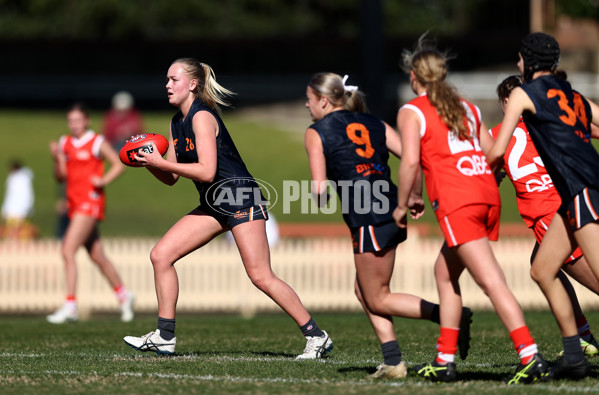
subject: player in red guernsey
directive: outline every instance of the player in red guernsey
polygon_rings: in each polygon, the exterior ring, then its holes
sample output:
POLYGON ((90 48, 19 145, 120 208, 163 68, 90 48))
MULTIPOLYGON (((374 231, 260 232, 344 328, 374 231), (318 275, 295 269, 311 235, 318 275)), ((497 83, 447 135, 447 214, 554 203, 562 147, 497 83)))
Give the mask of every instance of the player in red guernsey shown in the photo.
MULTIPOLYGON (((506 150, 503 169, 515 188, 517 201, 518 209, 526 225, 533 230, 537 242, 531 257, 531 263, 549 225, 562 202, 544 165, 531 139, 525 124, 521 118, 514 132, 506 150)), ((562 271, 558 275, 564 285, 572 303, 578 328, 582 350, 587 357, 593 357, 599 354, 599 346, 593 336, 585 316, 581 309, 575 292, 570 282, 562 271)), ((599 282, 578 246, 566 261, 563 270, 594 293, 599 295, 599 282)), ((497 92, 502 109, 505 110, 511 90, 522 84, 521 76, 515 75, 507 78, 498 85, 497 92)), ((490 130, 492 135, 495 139, 500 131, 501 123, 490 130)))
POLYGON ((415 52, 404 51, 404 66, 409 71, 411 87, 418 97, 399 109, 397 119, 403 150, 399 173, 398 205, 393 216, 400 226, 405 226, 403 219, 408 211, 408 200, 421 165, 426 178, 427 192, 445 238, 445 242, 435 264, 435 274, 440 301, 441 332, 437 342, 437 356, 433 362, 416 368, 418 375, 434 381, 451 381, 457 379, 455 359, 462 306, 459 278, 464 269, 468 269, 476 282, 489 298, 502 322, 508 330, 521 362, 509 384, 529 383, 544 379, 548 373, 548 365, 538 352, 538 348, 527 327, 520 306, 508 287, 502 270, 493 254, 489 240, 497 240, 500 210, 500 200, 497 185, 481 148, 481 144, 487 148, 493 143, 477 107, 460 98, 454 88, 445 81, 447 71, 446 56, 420 39, 415 52))
POLYGON ((126 289, 115 267, 105 254, 99 236, 97 223, 104 218, 105 204, 104 187, 115 179, 123 172, 124 168, 117 154, 103 138, 89 129, 90 118, 87 110, 82 104, 74 104, 67 112, 67 122, 71 135, 61 137, 58 143, 52 141, 50 148, 54 161, 54 172, 57 180, 66 182, 66 192, 69 223, 62 244, 62 254, 65 264, 67 295, 63 306, 46 318, 49 322, 57 324, 77 321, 78 317, 76 300, 77 270, 75 256, 79 247, 84 246, 88 252, 91 259, 98 267, 113 288, 120 303, 121 313, 121 320, 127 322, 133 319, 133 307, 134 295, 126 289), (104 159, 110 163, 110 169, 104 174, 104 159))
POLYGON ((62 136, 59 141, 59 151, 65 155, 66 161, 66 182, 68 186, 66 192, 68 215, 71 219, 75 213, 85 214, 99 221, 104 219, 105 211, 105 195, 103 189, 94 185, 91 181, 92 178, 101 178, 104 172, 104 161, 100 157, 100 146, 104 140, 103 136, 98 135, 88 130, 81 137, 69 136, 62 136))

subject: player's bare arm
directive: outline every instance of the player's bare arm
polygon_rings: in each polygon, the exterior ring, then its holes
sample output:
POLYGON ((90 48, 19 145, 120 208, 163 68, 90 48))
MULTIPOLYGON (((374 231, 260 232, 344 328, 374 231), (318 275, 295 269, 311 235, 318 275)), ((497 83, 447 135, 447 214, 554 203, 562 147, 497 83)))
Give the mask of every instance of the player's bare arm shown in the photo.
POLYGON ((518 87, 511 92, 505 111, 504 116, 498 136, 494 144, 486 155, 489 166, 494 170, 501 166, 501 160, 504 155, 512 135, 519 121, 520 117, 524 111, 536 112, 534 104, 522 88, 518 87))
POLYGON ((410 213, 411 219, 416 219, 420 218, 424 214, 425 210, 424 200, 422 195, 423 193, 423 187, 424 177, 421 165, 419 166, 418 171, 414 185, 409 197, 408 202, 408 206, 410 213))
POLYGON ((592 101, 587 98, 587 102, 588 101, 591 108, 591 137, 594 138, 599 138, 599 105, 592 101))
MULTIPOLYGON (((198 163, 180 163, 169 160, 167 150, 167 159, 164 159, 154 151, 153 153, 140 153, 140 155, 146 159, 148 165, 159 169, 164 172, 202 182, 211 182, 216 174, 217 159, 216 138, 218 131, 218 125, 215 118, 209 113, 205 111, 200 111, 194 115, 192 122, 195 138, 195 142, 185 144, 191 144, 189 148, 197 150, 198 158, 198 163)), ((163 180, 157 176, 161 181, 163 180)))
POLYGON ((397 157, 401 159, 402 150, 401 139, 398 134, 396 130, 386 123, 385 124, 386 143, 387 149, 397 157))
POLYGON ((50 151, 53 158, 53 162, 54 174, 57 181, 61 182, 65 180, 66 176, 66 159, 64 155, 60 150, 58 142, 52 141, 49 145, 50 151))
MULTIPOLYGON (((157 179, 167 185, 171 186, 175 184, 178 180, 179 176, 171 172, 165 171, 157 167, 150 166, 146 166, 149 172, 154 175, 157 179)), ((172 133, 170 126, 169 127, 169 137, 168 139, 169 145, 166 153, 165 160, 169 162, 175 163, 177 162, 172 133)), ((156 152, 155 148, 153 151, 156 152)))
POLYGON ((409 209, 409 200, 415 185, 420 166, 420 121, 416 113, 410 109, 404 108, 399 111, 397 118, 397 123, 401 139, 402 147, 402 158, 399 169, 398 206, 394 211, 393 216, 399 227, 406 227, 405 217, 409 209))
POLYGON ((162 168, 164 170, 195 181, 206 182, 212 182, 216 173, 217 163, 217 155, 216 138, 218 131, 218 125, 215 118, 209 113, 205 111, 199 111, 194 116, 192 122, 195 138, 195 142, 189 143, 195 145, 188 148, 196 150, 198 158, 198 163, 183 163, 164 161, 162 168))
POLYGON ((327 192, 326 160, 324 155, 322 141, 315 129, 307 128, 305 135, 305 147, 308 155, 312 182, 312 196, 317 202, 319 207, 325 207, 330 196, 327 192))

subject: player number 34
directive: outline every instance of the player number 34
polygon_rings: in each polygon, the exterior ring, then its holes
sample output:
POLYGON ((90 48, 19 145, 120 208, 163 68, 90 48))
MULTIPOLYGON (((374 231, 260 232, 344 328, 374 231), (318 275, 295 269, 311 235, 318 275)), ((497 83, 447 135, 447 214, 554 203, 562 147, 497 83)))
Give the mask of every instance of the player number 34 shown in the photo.
POLYGON ((567 125, 572 126, 576 124, 577 117, 585 127, 588 123, 586 112, 581 95, 576 92, 573 92, 573 100, 574 108, 570 108, 569 102, 565 94, 562 90, 554 89, 549 89, 547 92, 547 98, 551 99, 555 97, 559 97, 558 104, 559 108, 564 111, 566 115, 562 115, 559 117, 561 121, 567 125))

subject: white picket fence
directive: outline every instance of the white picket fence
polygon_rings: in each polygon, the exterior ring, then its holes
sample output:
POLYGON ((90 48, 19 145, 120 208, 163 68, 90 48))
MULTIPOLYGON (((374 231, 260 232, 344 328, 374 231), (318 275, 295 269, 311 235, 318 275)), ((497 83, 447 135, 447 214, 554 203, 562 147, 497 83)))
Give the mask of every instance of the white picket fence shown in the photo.
MULTIPOLYGON (((271 252, 274 272, 292 286, 310 311, 359 311, 360 307, 353 293, 355 272, 351 244, 348 238, 315 238, 311 239, 283 239, 271 252)), ((259 311, 278 311, 278 306, 253 286, 245 274, 236 246, 222 238, 214 241, 176 263, 180 285, 178 311, 197 312, 217 311, 250 314, 259 311)), ((59 242, 54 240, 43 240, 31 242, 0 242, 0 313, 46 313, 60 305, 64 296, 64 274, 59 242)), ((157 308, 152 269, 148 254, 156 241, 152 239, 104 239, 105 250, 117 267, 125 283, 136 295, 136 312, 155 312, 157 308)), ((406 242, 399 246, 391 290, 418 295, 430 301, 438 302, 433 273, 433 264, 442 242, 439 238, 422 238, 412 234, 406 242)), ((547 309, 547 302, 529 275, 529 256, 534 242, 533 238, 505 238, 494 245, 494 251, 505 272, 510 287, 524 308, 547 309)), ((78 254, 78 297, 81 314, 85 317, 94 312, 117 312, 117 302, 112 290, 82 249, 78 254)), ((465 272, 460 281, 465 304, 477 309, 490 309, 490 302, 465 272)), ((581 305, 585 308, 599 307, 599 297, 575 283, 581 305)))

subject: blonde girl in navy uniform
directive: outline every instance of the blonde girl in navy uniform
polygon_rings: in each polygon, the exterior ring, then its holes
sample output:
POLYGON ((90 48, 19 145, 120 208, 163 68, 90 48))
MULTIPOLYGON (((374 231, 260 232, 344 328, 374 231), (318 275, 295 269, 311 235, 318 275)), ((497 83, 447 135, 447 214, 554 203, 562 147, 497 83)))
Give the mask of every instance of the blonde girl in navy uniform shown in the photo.
POLYGON ((263 198, 256 183, 245 166, 219 114, 219 106, 228 105, 223 98, 233 93, 217 84, 213 70, 209 66, 192 58, 181 58, 174 61, 168 69, 166 86, 169 102, 180 110, 173 118, 170 126, 169 147, 165 159, 155 151, 149 154, 139 153, 139 159, 156 178, 168 185, 174 185, 181 176, 193 181, 200 195, 200 205, 182 218, 167 232, 152 250, 150 256, 153 265, 158 305, 158 325, 156 330, 140 337, 126 336, 123 341, 139 351, 153 351, 159 354, 171 354, 175 352, 176 339, 174 335, 176 305, 179 292, 178 278, 174 265, 179 259, 201 247, 223 232, 231 229, 246 271, 253 284, 279 305, 299 326, 307 341, 305 350, 297 359, 316 359, 325 355, 332 349, 333 344, 328 334, 319 328, 304 307, 294 290, 273 273, 270 263, 270 253, 265 230, 265 222, 268 218, 263 198), (236 193, 249 190, 255 193, 236 193))

